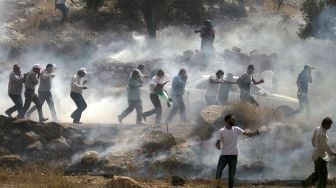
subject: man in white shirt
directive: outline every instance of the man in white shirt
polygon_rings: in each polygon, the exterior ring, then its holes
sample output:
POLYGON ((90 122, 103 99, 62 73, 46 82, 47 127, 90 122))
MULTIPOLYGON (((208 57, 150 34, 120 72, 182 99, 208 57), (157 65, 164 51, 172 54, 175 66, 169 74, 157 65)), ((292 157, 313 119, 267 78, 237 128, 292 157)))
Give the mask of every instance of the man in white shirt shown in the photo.
POLYGON ((227 164, 229 165, 229 169, 228 182, 229 188, 232 188, 234 184, 234 178, 236 170, 237 162, 237 157, 239 153, 237 141, 238 141, 238 136, 243 135, 250 137, 254 136, 259 135, 259 131, 258 130, 253 132, 247 132, 236 126, 235 127, 236 123, 235 117, 231 114, 229 114, 225 116, 225 126, 219 130, 218 134, 218 138, 216 144, 217 149, 220 150, 221 148, 221 155, 218 162, 216 174, 216 179, 220 179, 222 175, 223 170, 227 164))
POLYGON ((165 74, 163 70, 159 69, 157 72, 156 76, 153 77, 150 86, 150 99, 154 107, 155 108, 151 110, 143 113, 142 116, 142 117, 146 122, 146 118, 151 115, 156 114, 156 119, 155 123, 157 124, 161 124, 162 116, 162 108, 161 103, 159 97, 160 96, 166 100, 169 107, 171 100, 164 89, 164 86, 170 81, 169 79, 165 74))
MULTIPOLYGON (((57 121, 57 115, 55 110, 53 97, 51 91, 52 85, 52 81, 55 76, 54 70, 55 66, 53 64, 49 64, 45 67, 47 68, 41 72, 39 89, 38 90, 38 96, 42 106, 43 106, 44 102, 46 101, 48 105, 54 121, 57 121)), ((36 110, 36 106, 34 106, 27 112, 27 116, 29 117, 31 113, 35 111, 36 110)))
POLYGON ((221 83, 231 84, 235 83, 231 81, 227 81, 223 79, 224 73, 224 71, 220 70, 219 69, 216 73, 212 74, 209 78, 208 87, 206 91, 205 98, 207 106, 208 105, 218 105, 219 103, 217 99, 218 91, 219 91, 219 87, 221 83))
POLYGON ((317 181, 317 187, 320 188, 325 188, 327 183, 328 173, 327 167, 328 155, 332 156, 336 156, 336 153, 329 147, 327 142, 328 140, 328 136, 327 132, 330 128, 333 123, 332 119, 328 117, 327 117, 322 120, 321 126, 316 128, 313 135, 312 140, 312 144, 314 148, 314 150, 312 156, 312 160, 314 161, 315 167, 315 172, 314 172, 305 180, 301 181, 303 187, 306 187, 314 185, 317 181))
POLYGON ((77 107, 77 108, 71 115, 71 116, 73 119, 73 123, 77 124, 81 124, 80 120, 81 118, 82 113, 87 107, 86 101, 82 95, 83 90, 85 90, 88 88, 84 85, 88 82, 85 80, 83 80, 83 79, 87 73, 87 70, 84 68, 82 68, 78 70, 77 74, 73 76, 71 83, 71 93, 70 95, 77 107))

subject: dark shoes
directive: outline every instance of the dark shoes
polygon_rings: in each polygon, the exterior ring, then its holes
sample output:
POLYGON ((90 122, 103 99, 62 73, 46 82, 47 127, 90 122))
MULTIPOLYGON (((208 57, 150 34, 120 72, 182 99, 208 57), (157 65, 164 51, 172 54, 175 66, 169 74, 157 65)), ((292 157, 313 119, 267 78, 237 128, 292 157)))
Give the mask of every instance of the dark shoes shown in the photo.
POLYGON ((9 118, 13 118, 11 114, 12 113, 6 112, 5 113, 9 118))
POLYGON ((73 124, 82 124, 82 122, 76 121, 74 119, 73 124))
POLYGON ((49 119, 50 118, 42 118, 38 121, 41 123, 43 123, 49 119))

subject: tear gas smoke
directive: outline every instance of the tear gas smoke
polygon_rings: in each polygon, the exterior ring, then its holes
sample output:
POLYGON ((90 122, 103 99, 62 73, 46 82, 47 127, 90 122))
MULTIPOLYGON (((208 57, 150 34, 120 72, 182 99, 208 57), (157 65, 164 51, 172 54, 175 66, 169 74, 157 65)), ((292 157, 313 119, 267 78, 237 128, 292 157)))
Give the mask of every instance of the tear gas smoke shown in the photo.
MULTIPOLYGON (((317 68, 313 72, 313 82, 310 86, 310 94, 312 110, 311 122, 305 128, 291 122, 282 123, 274 122, 269 125, 269 131, 262 136, 250 139, 241 139, 239 143, 241 152, 239 159, 239 169, 238 178, 251 179, 287 179, 302 178, 308 175, 312 170, 310 138, 314 127, 319 125, 322 118, 326 116, 336 117, 333 113, 336 109, 336 103, 334 81, 336 77, 334 73, 336 69, 335 42, 327 40, 310 39, 303 41, 297 37, 298 26, 302 21, 300 17, 284 17, 277 15, 271 15, 267 13, 255 13, 243 22, 232 23, 232 28, 225 28, 226 23, 216 23, 215 29, 216 33, 215 46, 217 53, 221 53, 225 50, 237 46, 246 54, 256 49, 260 53, 277 53, 277 64, 272 65, 278 81, 278 91, 287 95, 295 97, 297 92, 296 81, 297 76, 305 64, 311 64, 317 68), (244 171, 257 162, 261 162, 264 169, 260 172, 252 169, 252 173, 244 175, 244 171)), ((200 45, 199 36, 193 33, 194 28, 186 27, 166 27, 158 32, 158 38, 155 44, 148 42, 146 38, 140 34, 133 33, 130 41, 111 41, 109 45, 98 44, 98 50, 92 55, 91 60, 109 57, 124 62, 144 61, 159 58, 163 60, 163 68, 171 78, 184 66, 174 63, 174 57, 181 55, 183 51, 198 49, 200 45)), ((39 63, 44 66, 49 63, 57 64, 58 70, 53 85, 53 93, 55 98, 56 108, 61 122, 70 122, 70 114, 76 108, 70 97, 70 80, 72 75, 76 74, 78 68, 84 66, 91 68, 93 64, 88 64, 83 61, 66 61, 60 57, 43 50, 31 50, 16 60, 22 65, 23 72, 28 72, 33 64, 39 63)), ((117 97, 103 95, 102 91, 114 80, 103 80, 92 82, 88 82, 89 90, 83 92, 89 107, 84 111, 82 121, 95 124, 104 123, 117 123, 116 117, 127 105, 127 100, 125 96, 117 97)), ((214 146, 216 135, 204 143, 202 148, 198 142, 188 139, 187 144, 195 155, 190 158, 183 156, 193 164, 197 163, 206 167, 202 173, 192 175, 196 177, 212 177, 218 158, 219 153, 214 146)), ((215 72, 217 68, 222 68, 225 73, 231 72, 237 74, 245 72, 245 67, 227 63, 224 59, 217 57, 216 66, 208 66, 206 70, 188 71, 189 77, 197 77, 202 74, 208 74, 215 72)), ((8 74, 11 70, 11 65, 2 65, 2 73, 0 77, 0 86, 4 89, 0 90, 0 110, 3 112, 12 105, 7 93, 8 74)), ((124 139, 115 141, 121 144, 100 150, 103 155, 113 151, 126 151, 137 147, 136 140, 126 144, 124 139)), ((152 107, 148 100, 148 96, 143 95, 144 111, 152 107)), ((133 115, 123 121, 131 122, 135 119, 133 115)), ((97 135, 92 132, 91 139, 98 139, 97 135)), ((43 110, 49 115, 46 103, 43 110)), ((335 175, 336 171, 331 168, 331 176, 335 175)), ((195 118, 196 114, 189 114, 190 119, 195 118)), ((256 78, 261 73, 256 70, 256 78)), ((98 75, 89 74, 90 78, 98 75)))

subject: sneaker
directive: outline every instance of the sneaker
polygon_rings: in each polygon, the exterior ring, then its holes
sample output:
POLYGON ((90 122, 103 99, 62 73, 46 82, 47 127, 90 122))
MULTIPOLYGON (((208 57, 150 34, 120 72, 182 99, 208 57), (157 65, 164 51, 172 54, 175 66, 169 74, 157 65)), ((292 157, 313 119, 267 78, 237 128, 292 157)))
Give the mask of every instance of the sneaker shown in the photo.
POLYGON ((6 112, 5 113, 9 118, 13 118, 11 114, 12 113, 6 112))
POLYGON ((38 121, 41 123, 42 123, 48 120, 50 118, 43 118, 38 121))
POLYGON ((118 117, 118 120, 121 125, 122 123, 122 117, 121 119, 120 115, 116 116, 118 117))

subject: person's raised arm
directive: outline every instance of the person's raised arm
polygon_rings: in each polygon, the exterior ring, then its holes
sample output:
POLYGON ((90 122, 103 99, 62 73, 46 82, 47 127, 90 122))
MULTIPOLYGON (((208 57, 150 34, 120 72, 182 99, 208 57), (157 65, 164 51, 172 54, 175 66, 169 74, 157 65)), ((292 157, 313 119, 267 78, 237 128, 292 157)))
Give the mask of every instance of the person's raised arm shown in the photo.
POLYGON ((255 130, 257 131, 251 132, 244 131, 243 134, 244 135, 250 137, 251 137, 255 136, 260 135, 259 130, 255 130))

